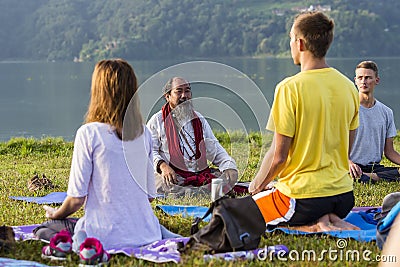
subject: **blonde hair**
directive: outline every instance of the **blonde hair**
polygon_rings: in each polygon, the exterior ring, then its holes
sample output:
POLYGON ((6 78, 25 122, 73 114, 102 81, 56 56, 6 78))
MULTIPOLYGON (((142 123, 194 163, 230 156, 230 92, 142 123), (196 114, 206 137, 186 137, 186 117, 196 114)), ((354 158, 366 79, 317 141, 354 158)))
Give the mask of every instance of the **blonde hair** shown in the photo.
POLYGON ((123 140, 132 140, 139 136, 143 133, 143 121, 140 109, 139 101, 137 93, 137 79, 133 69, 124 59, 109 59, 99 61, 95 66, 92 77, 91 94, 88 110, 85 117, 85 123, 94 122, 100 122, 109 124, 114 128, 119 138, 123 140))
POLYGON ((370 69, 374 71, 377 78, 378 77, 379 77, 378 71, 378 67, 376 63, 373 61, 364 61, 360 62, 356 67, 356 70, 360 68, 370 69))

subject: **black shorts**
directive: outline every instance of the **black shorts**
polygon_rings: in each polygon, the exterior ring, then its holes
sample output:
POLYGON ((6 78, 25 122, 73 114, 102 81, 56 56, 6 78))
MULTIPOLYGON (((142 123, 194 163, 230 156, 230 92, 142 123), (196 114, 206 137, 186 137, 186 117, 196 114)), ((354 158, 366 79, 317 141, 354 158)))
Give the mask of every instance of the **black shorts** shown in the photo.
POLYGON ((312 198, 302 199, 296 199, 295 210, 294 214, 286 224, 287 225, 298 226, 313 223, 326 214, 333 213, 342 219, 345 218, 354 206, 355 201, 353 191, 333 196, 325 197, 312 198))

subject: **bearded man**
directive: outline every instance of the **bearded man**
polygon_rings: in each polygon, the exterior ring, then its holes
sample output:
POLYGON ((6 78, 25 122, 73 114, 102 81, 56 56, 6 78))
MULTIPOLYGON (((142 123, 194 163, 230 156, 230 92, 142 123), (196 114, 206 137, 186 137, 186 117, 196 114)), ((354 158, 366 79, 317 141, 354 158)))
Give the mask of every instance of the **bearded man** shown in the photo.
POLYGON ((210 126, 206 120, 199 112, 195 111, 191 102, 192 95, 191 86, 189 82, 183 78, 179 77, 169 79, 163 88, 163 93, 166 101, 161 110, 152 116, 147 125, 152 134, 154 163, 156 175, 156 185, 158 194, 165 194, 172 193, 177 196, 190 195, 202 192, 209 192, 209 184, 213 178, 220 177, 224 179, 225 183, 232 188, 238 179, 238 173, 235 161, 231 158, 215 137, 210 126), (218 167, 218 169, 210 168, 207 161, 218 167))

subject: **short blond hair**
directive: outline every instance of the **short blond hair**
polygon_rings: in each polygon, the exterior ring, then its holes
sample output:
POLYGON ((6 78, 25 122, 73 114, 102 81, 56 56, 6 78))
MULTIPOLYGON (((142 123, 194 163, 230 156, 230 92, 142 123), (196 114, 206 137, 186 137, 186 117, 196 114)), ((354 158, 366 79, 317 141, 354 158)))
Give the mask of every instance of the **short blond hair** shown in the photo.
POLYGON ((360 68, 370 69, 374 71, 377 78, 378 77, 379 77, 378 71, 378 67, 376 63, 373 61, 364 61, 360 62, 356 67, 356 70, 360 68))

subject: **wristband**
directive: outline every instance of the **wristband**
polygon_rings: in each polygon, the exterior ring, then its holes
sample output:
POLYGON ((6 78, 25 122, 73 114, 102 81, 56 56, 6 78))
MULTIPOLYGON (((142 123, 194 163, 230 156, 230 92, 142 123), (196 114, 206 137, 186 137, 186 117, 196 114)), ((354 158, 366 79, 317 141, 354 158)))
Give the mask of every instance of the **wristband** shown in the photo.
POLYGON ((157 162, 156 169, 157 173, 161 174, 161 172, 160 165, 165 162, 164 160, 160 160, 157 162))

